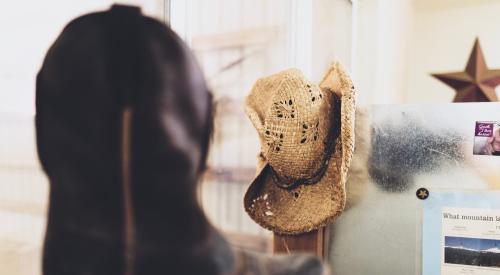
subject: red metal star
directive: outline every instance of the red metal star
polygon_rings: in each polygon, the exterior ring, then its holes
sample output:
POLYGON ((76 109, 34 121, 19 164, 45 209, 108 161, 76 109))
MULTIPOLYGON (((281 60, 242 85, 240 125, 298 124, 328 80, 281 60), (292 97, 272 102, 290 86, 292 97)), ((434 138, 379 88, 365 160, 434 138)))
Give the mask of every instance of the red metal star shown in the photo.
POLYGON ((439 74, 431 74, 433 76, 446 84, 456 90, 456 94, 453 102, 482 102, 499 101, 495 91, 495 87, 500 84, 500 69, 493 70, 489 70, 486 64, 480 44, 478 39, 476 38, 474 45, 464 72, 458 72, 439 74))

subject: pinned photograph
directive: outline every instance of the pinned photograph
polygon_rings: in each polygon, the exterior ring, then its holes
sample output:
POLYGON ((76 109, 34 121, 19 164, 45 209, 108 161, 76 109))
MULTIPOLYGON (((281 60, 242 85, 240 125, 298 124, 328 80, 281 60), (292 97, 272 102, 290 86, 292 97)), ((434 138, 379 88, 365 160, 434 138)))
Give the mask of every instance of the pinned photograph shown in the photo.
POLYGON ((500 240, 476 238, 445 236, 444 259, 444 263, 451 264, 497 268, 500 273, 500 240))
POLYGON ((474 147, 473 151, 474 155, 485 155, 500 156, 500 121, 477 121, 475 128, 474 147))

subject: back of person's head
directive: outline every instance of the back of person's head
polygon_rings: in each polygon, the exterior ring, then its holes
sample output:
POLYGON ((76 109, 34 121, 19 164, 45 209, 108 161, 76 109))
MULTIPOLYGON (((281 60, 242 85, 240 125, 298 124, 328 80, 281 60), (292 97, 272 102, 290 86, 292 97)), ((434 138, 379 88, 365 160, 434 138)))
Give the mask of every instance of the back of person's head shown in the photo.
POLYGON ((193 56, 181 40, 165 25, 153 19, 143 16, 136 7, 115 6, 108 11, 90 14, 78 18, 68 24, 50 49, 37 78, 36 113, 37 142, 40 161, 50 181, 50 200, 43 266, 44 274, 228 274, 233 267, 233 257, 226 243, 210 226, 197 203, 196 184, 205 165, 211 126, 211 98, 200 70, 193 56))

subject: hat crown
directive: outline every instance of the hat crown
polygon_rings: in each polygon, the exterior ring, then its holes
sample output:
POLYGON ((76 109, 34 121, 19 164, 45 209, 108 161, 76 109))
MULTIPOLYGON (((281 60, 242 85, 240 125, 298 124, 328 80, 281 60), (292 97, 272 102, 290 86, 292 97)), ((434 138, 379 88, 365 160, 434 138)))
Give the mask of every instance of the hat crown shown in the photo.
POLYGON ((290 69, 258 80, 247 99, 247 112, 258 131, 261 144, 261 151, 263 156, 280 177, 292 180, 311 177, 320 167, 326 150, 328 134, 331 126, 332 112, 331 98, 333 94, 327 90, 321 90, 319 86, 307 80, 298 69, 290 69))

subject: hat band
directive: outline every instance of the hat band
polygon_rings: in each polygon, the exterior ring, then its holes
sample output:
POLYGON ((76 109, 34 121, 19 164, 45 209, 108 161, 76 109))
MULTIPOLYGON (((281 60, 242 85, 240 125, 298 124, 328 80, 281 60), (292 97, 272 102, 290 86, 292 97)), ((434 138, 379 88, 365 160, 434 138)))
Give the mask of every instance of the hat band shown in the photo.
POLYGON ((332 112, 332 116, 330 130, 327 136, 327 140, 325 153, 322 160, 320 168, 314 172, 312 176, 307 178, 300 178, 296 180, 288 181, 286 179, 280 178, 277 172, 269 165, 271 175, 274 183, 279 187, 285 189, 293 189, 301 185, 311 185, 319 182, 324 175, 328 167, 329 161, 335 149, 336 140, 340 136, 341 122, 340 115, 341 117, 341 105, 340 99, 335 93, 331 93, 333 94, 332 104, 334 108, 334 112, 332 112))

